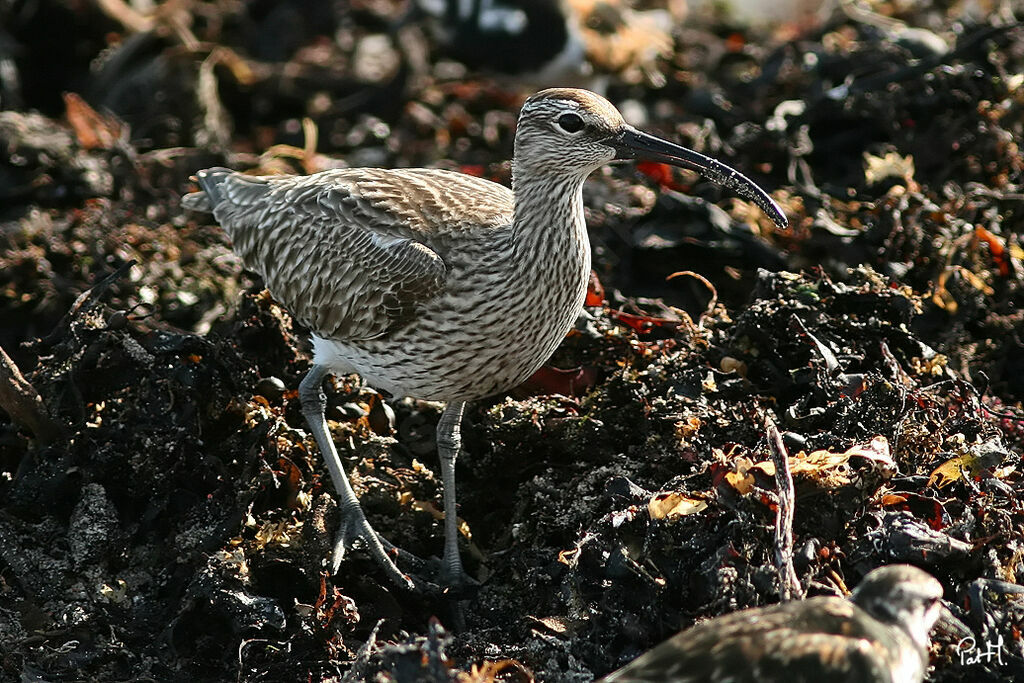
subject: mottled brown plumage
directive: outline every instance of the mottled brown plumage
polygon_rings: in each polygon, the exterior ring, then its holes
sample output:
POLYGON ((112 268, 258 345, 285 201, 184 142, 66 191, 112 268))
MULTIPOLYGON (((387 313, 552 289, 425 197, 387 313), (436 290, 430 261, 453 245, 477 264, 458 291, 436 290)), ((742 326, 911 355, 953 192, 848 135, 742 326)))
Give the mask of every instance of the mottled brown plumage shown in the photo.
POLYGON ((848 600, 836 597, 821 597, 740 611, 704 622, 682 632, 602 680, 606 683, 727 683, 820 683, 839 681, 850 683, 920 683, 927 667, 928 634, 938 620, 962 635, 971 632, 950 614, 941 601, 943 586, 926 572, 908 565, 891 565, 869 573, 848 600))
POLYGON ((233 247, 248 268, 262 274, 269 290, 301 322, 324 339, 365 340, 381 337, 410 322, 416 308, 444 291, 450 271, 441 255, 447 243, 474 240, 501 239, 500 233, 511 225, 513 214, 512 192, 497 184, 463 174, 438 170, 345 169, 328 171, 312 176, 255 177, 229 173, 220 185, 217 217, 232 239, 233 247), (462 197, 476 195, 482 200, 458 211, 462 197))
POLYGON ((184 197, 186 207, 214 213, 248 268, 260 273, 272 295, 313 332, 314 366, 300 388, 303 409, 329 466, 347 518, 334 558, 337 565, 349 540, 360 536, 396 582, 408 584, 363 516, 323 422, 320 382, 328 372, 359 373, 372 387, 393 395, 445 401, 449 404, 437 429, 445 491, 446 539, 443 576, 455 582, 462 571, 456 546, 454 464, 459 445, 458 425, 465 402, 508 390, 525 380, 548 359, 582 310, 590 268, 590 251, 580 189, 589 172, 615 159, 640 157, 695 168, 760 204, 780 225, 786 223, 782 213, 763 191, 736 171, 717 162, 630 128, 610 102, 592 92, 555 88, 534 95, 524 104, 516 134, 512 191, 489 181, 448 171, 425 169, 344 169, 307 176, 251 177, 220 168, 198 173, 202 191, 184 197))

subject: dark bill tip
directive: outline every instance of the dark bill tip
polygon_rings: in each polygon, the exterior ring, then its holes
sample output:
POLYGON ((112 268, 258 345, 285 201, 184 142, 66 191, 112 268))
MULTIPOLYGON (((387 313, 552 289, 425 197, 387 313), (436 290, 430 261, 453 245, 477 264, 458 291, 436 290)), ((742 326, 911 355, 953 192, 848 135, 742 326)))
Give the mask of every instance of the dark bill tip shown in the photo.
POLYGON ((654 161, 668 164, 697 171, 711 180, 731 190, 741 197, 753 202, 781 228, 788 226, 788 220, 776 202, 758 185, 738 171, 725 164, 697 152, 643 132, 631 127, 627 126, 617 135, 608 139, 607 143, 616 150, 616 159, 632 159, 654 161))

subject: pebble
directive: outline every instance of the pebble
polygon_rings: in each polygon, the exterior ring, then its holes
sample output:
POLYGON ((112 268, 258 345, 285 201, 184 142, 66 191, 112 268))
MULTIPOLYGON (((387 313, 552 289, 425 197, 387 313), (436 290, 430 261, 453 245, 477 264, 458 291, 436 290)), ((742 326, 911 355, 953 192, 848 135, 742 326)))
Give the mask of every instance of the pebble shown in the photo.
POLYGON ((256 393, 264 397, 269 401, 277 401, 281 399, 286 389, 284 382, 280 379, 274 376, 269 376, 260 379, 256 385, 256 393))
POLYGON ((339 419, 350 420, 358 419, 366 415, 366 410, 356 403, 348 402, 334 408, 334 410, 339 419))

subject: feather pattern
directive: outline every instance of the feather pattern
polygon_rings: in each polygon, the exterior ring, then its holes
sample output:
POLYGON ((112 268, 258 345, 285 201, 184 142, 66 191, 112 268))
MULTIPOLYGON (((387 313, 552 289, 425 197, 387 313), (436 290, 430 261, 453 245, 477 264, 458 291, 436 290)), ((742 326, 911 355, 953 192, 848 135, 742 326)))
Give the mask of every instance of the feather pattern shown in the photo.
POLYGON ((609 683, 633 683, 663 681, 734 681, 738 683, 779 680, 820 681, 824 680, 890 682, 919 680, 925 664, 908 635, 898 628, 885 625, 871 618, 857 606, 841 598, 817 597, 800 603, 774 606, 754 611, 741 611, 701 624, 679 634, 635 661, 627 668, 604 679, 609 683), (905 648, 913 653, 917 677, 894 679, 893 672, 901 664, 900 656, 905 648), (899 647, 887 647, 882 644, 895 642, 899 647))
POLYGON ((355 341, 384 337, 414 319, 418 308, 444 292, 450 273, 445 261, 447 237, 473 229, 484 233, 509 227, 512 216, 512 194, 500 185, 466 175, 437 170, 344 169, 308 176, 255 177, 232 173, 221 178, 212 212, 228 233, 245 265, 261 275, 272 294, 302 323, 324 339, 355 341), (475 202, 469 211, 453 212, 451 201, 461 193, 481 195, 484 201, 475 202))
POLYGON ((515 194, 504 186, 472 176, 434 169, 343 169, 306 176, 253 177, 225 170, 206 170, 199 178, 205 192, 186 196, 186 205, 200 210, 208 205, 226 231, 246 266, 261 275, 272 295, 312 331, 316 362, 340 372, 358 372, 372 386, 387 393, 437 400, 471 400, 497 393, 524 381, 550 356, 575 321, 582 306, 591 265, 580 190, 585 174, 518 177, 515 194))
POLYGON ((933 577, 914 566, 896 564, 870 571, 848 600, 837 597, 816 597, 801 601, 744 610, 709 620, 679 633, 603 679, 600 683, 635 683, 674 682, 756 683, 762 681, 880 683, 920 683, 928 666, 929 633, 940 620, 947 631, 970 635, 970 631, 940 603, 944 587, 933 577))

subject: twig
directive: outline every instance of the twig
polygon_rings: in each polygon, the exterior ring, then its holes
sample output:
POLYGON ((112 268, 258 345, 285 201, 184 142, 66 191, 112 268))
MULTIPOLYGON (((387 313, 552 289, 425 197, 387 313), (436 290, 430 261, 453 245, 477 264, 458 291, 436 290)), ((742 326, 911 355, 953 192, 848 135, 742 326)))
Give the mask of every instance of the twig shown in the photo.
POLYGON ((252 644, 263 644, 271 648, 281 645, 280 650, 287 654, 292 652, 292 643, 289 641, 278 641, 262 638, 249 638, 241 641, 238 647, 237 655, 238 667, 238 673, 235 682, 240 683, 243 679, 243 673, 249 673, 244 671, 244 652, 247 647, 252 644))
POLYGON ((186 0, 170 0, 147 11, 140 11, 124 0, 97 0, 97 5, 110 18, 122 24, 131 33, 142 33, 158 29, 169 28, 182 44, 191 49, 195 49, 199 42, 190 28, 192 21, 191 11, 186 0))
POLYGON ((220 98, 217 79, 214 70, 217 65, 222 63, 224 52, 221 48, 215 48, 203 62, 199 70, 195 92, 198 104, 203 114, 201 126, 196 132, 198 142, 205 146, 214 146, 220 149, 228 148, 231 135, 229 118, 220 98))
POLYGON ((45 347, 51 347, 57 344, 66 333, 77 316, 91 309, 114 283, 128 272, 138 262, 133 259, 119 266, 115 271, 81 294, 77 298, 70 308, 47 337, 40 341, 45 347))
POLYGON ((371 631, 366 641, 357 652, 349 670, 341 679, 342 683, 353 683, 357 681, 365 680, 367 667, 370 658, 377 646, 377 639, 378 633, 385 619, 379 619, 371 631))
POLYGON ((666 282, 677 277, 686 276, 692 277, 705 285, 711 294, 711 298, 704 312, 699 316, 698 329, 703 329, 703 323, 705 318, 713 313, 718 301, 718 295, 717 290, 711 282, 703 276, 695 272, 687 270, 675 272, 666 277, 666 282))
POLYGON ((16 365, 4 350, 0 347, 0 406, 18 426, 28 429, 42 445, 46 446, 64 437, 62 426, 51 417, 42 399, 31 383, 26 380, 16 365))
POLYGON ((778 573, 781 601, 787 601, 795 597, 802 597, 803 591, 793 565, 793 535, 792 528, 795 499, 795 490, 788 462, 788 453, 781 435, 769 413, 765 412, 763 418, 775 469, 775 476, 777 488, 776 540, 775 559, 778 573))

